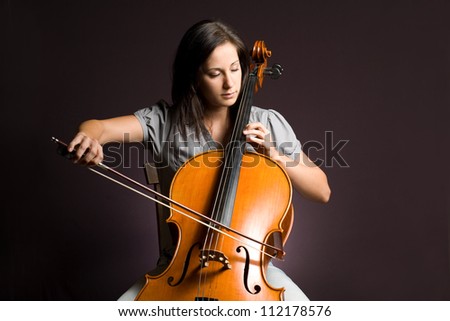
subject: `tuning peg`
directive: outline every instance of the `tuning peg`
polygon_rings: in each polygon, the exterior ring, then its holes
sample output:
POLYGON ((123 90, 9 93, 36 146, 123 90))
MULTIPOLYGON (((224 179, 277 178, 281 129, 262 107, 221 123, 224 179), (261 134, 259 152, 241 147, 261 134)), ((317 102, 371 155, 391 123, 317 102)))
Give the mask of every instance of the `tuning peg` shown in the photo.
POLYGON ((264 71, 264 75, 270 76, 273 79, 278 79, 281 75, 283 71, 283 69, 281 65, 279 64, 275 64, 271 66, 273 67, 267 68, 264 71))

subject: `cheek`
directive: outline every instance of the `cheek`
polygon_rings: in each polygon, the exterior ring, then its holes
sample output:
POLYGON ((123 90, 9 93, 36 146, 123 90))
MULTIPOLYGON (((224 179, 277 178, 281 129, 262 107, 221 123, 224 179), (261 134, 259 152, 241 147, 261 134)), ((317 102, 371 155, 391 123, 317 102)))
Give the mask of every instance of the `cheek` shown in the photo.
POLYGON ((209 80, 205 80, 203 79, 199 84, 199 88, 198 86, 200 96, 205 100, 205 103, 209 103, 216 100, 217 98, 218 92, 219 94, 221 90, 220 86, 221 85, 216 82, 209 80))

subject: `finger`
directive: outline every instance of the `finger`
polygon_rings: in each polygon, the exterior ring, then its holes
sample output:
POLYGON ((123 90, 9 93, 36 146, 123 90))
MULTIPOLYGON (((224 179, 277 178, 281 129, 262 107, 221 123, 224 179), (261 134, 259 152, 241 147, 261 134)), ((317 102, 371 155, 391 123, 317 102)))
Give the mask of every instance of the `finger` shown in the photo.
POLYGON ((75 149, 76 146, 80 144, 84 137, 84 136, 79 133, 78 133, 70 143, 68 144, 67 149, 70 153, 71 152, 75 149))
POLYGON ((245 129, 244 131, 245 133, 254 134, 261 134, 265 133, 261 130, 262 129, 256 128, 252 129, 245 129))
POLYGON ((96 145, 86 154, 85 159, 87 165, 98 165, 103 159, 103 151, 101 146, 100 145, 96 145))
POLYGON ((101 149, 100 152, 92 159, 90 164, 88 165, 96 165, 100 164, 103 160, 103 152, 101 149))
POLYGON ((81 160, 83 164, 85 164, 87 165, 91 163, 92 159, 93 159, 97 156, 94 150, 94 148, 90 147, 92 148, 87 149, 85 154, 83 155, 81 160))
POLYGON ((251 135, 246 137, 246 141, 250 143, 253 143, 259 146, 263 144, 264 141, 261 139, 255 136, 251 136, 251 135))
POLYGON ((78 146, 75 153, 76 159, 77 160, 81 160, 81 163, 85 163, 84 155, 88 152, 91 145, 91 140, 86 137, 85 136, 78 146))
POLYGON ((270 141, 270 134, 269 132, 265 132, 261 130, 257 129, 253 130, 246 130, 244 133, 244 135, 249 136, 254 136, 263 141, 270 141))
POLYGON ((243 132, 245 136, 246 135, 256 135, 261 138, 263 139, 268 135, 270 135, 270 133, 265 126, 264 126, 260 123, 254 123, 247 125, 243 132))
POLYGON ((246 138, 247 141, 252 141, 256 138, 261 139, 262 135, 261 137, 262 133, 260 131, 252 130, 247 130, 249 131, 245 131, 244 134, 246 138))
POLYGON ((255 123, 251 123, 247 124, 246 129, 247 130, 254 130, 252 129, 260 130, 265 133, 269 131, 267 129, 262 123, 258 122, 253 122, 255 123))

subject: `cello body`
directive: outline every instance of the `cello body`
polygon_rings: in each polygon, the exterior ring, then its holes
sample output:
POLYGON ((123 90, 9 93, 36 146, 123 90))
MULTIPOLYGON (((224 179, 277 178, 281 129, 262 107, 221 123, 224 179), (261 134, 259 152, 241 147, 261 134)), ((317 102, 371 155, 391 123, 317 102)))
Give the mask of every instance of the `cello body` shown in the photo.
MULTIPOLYGON (((282 300, 284 289, 274 288, 268 284, 265 274, 270 258, 266 253, 271 253, 265 246, 245 239, 239 236, 231 238, 215 230, 198 223, 172 210, 167 223, 174 224, 178 228, 179 241, 173 259, 165 271, 156 276, 146 275, 146 283, 135 300, 282 300)), ((276 163, 266 156, 256 153, 245 153, 242 158, 232 218, 228 225, 232 228, 271 245, 279 235, 285 242, 292 226, 293 212, 291 203, 292 189, 287 173, 276 163)), ((177 172, 171 185, 171 198, 201 213, 210 213, 223 165, 223 151, 212 151, 195 156, 187 161, 177 172)))

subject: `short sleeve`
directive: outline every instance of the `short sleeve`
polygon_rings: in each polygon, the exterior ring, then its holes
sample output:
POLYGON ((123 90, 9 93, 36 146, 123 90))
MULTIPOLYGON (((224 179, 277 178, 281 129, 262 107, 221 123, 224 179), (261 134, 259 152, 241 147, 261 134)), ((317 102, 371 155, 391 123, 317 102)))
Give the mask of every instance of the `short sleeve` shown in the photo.
MULTIPOLYGON (((164 102, 160 102, 156 104, 149 107, 143 108, 139 110, 134 113, 141 125, 142 126, 144 138, 143 137, 144 142, 151 142, 154 144, 159 144, 159 142, 163 141, 165 134, 165 128, 167 128, 169 124, 167 124, 168 118, 168 107, 164 102)), ((157 146, 154 147, 158 148, 157 146)))

